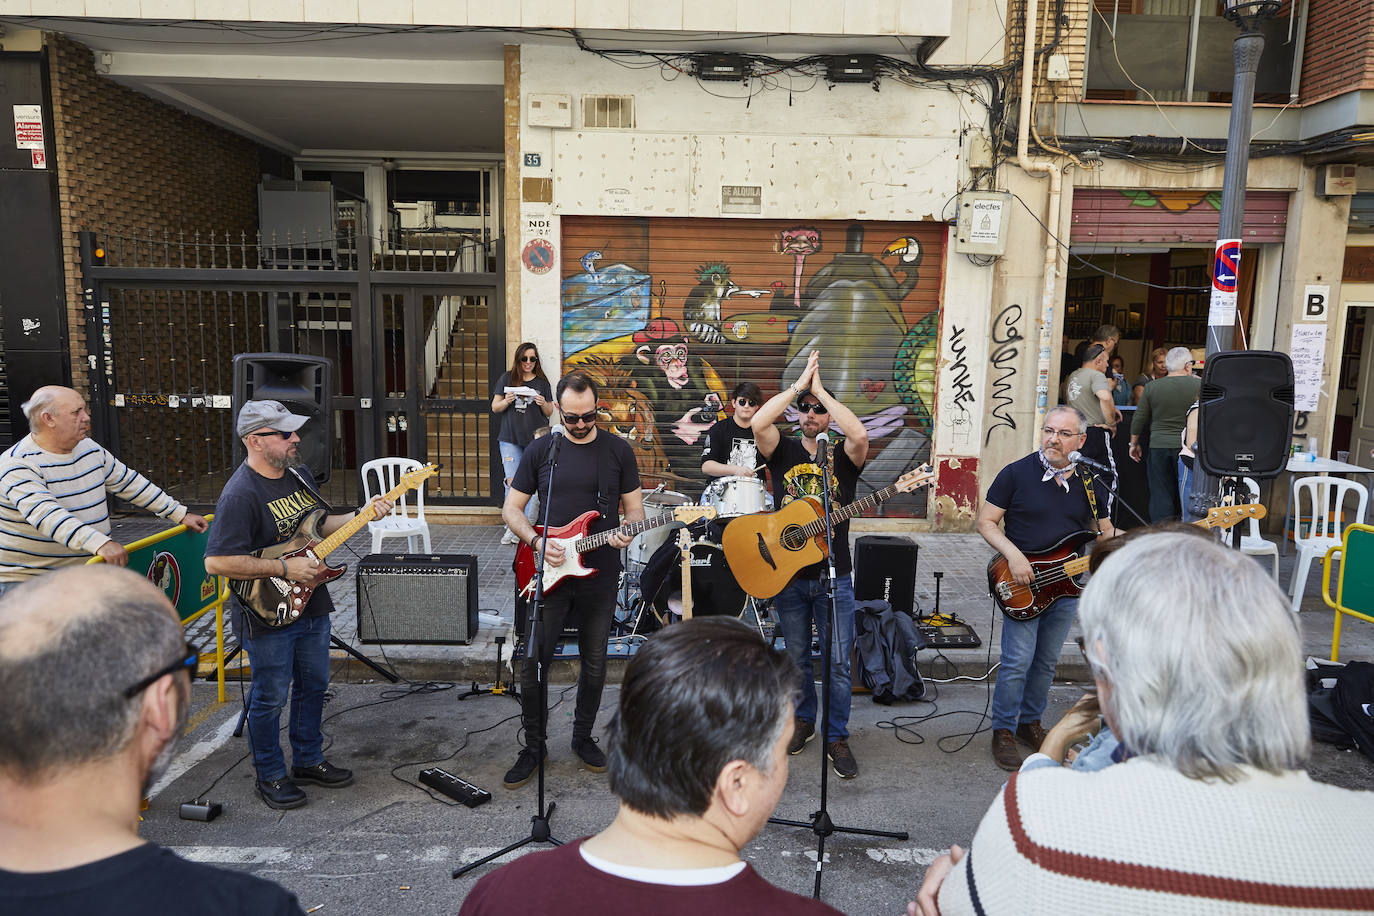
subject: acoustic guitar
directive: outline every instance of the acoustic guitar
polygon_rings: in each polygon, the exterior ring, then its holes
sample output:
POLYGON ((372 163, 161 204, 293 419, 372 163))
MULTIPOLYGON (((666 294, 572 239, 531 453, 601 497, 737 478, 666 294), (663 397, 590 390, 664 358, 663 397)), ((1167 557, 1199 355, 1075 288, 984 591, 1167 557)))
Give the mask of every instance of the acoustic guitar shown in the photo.
MULTIPOLYGON (((302 556, 320 560, 322 578, 313 587, 291 581, 281 576, 247 580, 230 580, 230 588, 256 617, 270 627, 282 627, 298 619, 318 587, 341 576, 347 569, 346 565, 332 567, 324 559, 375 518, 371 512, 359 512, 326 538, 318 530, 328 513, 323 507, 306 514, 288 541, 254 552, 254 556, 268 560, 289 559, 302 556)), ((431 463, 403 474, 395 486, 380 497, 392 501, 409 490, 421 487, 427 479, 438 472, 439 466, 431 463)))
MULTIPOLYGON (((989 562, 987 570, 990 594, 1001 611, 1011 619, 1023 621, 1035 618, 1057 599, 1082 593, 1082 583, 1078 580, 1089 569, 1089 558, 1081 553, 1082 548, 1097 537, 1096 533, 1083 531, 1071 534, 1046 551, 1025 555, 1034 570, 1030 585, 1017 584, 1012 578, 1006 558, 999 554, 989 562)), ((1229 529, 1247 518, 1264 519, 1267 510, 1261 503, 1211 508, 1206 517, 1194 523, 1199 527, 1229 529)))
MULTIPOLYGON (((821 501, 808 496, 791 501, 779 511, 742 516, 727 524, 722 534, 722 546, 727 563, 739 584, 748 594, 758 599, 768 599, 782 591, 801 569, 824 560, 827 555, 824 540, 827 525, 821 501)), ((842 522, 902 492, 910 492, 933 481, 935 476, 928 464, 904 475, 891 485, 831 512, 830 521, 832 525, 842 522)))

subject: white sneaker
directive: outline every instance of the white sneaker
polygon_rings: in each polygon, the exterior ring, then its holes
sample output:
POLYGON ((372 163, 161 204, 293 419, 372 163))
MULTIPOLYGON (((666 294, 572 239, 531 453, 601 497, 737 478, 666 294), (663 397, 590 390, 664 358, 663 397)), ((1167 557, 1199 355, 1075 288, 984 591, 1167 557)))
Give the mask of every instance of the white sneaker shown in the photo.
POLYGON ((511 531, 507 528, 502 537, 500 543, 503 545, 514 545, 519 543, 519 538, 511 531))

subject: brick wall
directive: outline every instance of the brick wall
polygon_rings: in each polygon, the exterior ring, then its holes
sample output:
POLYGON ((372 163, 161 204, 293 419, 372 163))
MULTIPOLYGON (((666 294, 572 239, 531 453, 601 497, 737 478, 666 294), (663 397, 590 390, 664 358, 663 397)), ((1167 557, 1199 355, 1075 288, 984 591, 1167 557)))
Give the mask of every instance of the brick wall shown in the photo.
POLYGON ((81 301, 78 232, 88 229, 161 240, 165 229, 175 240, 177 232, 256 232, 260 146, 253 142, 127 88, 95 72, 92 51, 62 36, 50 36, 48 43, 66 292, 74 385, 83 390, 87 379, 87 350, 81 301))
POLYGON ((1353 90, 1374 88, 1374 5, 1368 0, 1312 0, 1309 10, 1300 88, 1300 101, 1304 106, 1353 90))

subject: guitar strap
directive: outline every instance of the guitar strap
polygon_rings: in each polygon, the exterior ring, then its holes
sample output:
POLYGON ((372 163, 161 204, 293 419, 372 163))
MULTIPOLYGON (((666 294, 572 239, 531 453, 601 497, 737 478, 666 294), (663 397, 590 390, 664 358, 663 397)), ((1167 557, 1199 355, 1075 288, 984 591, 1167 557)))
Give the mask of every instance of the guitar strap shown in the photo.
POLYGON ((1100 537, 1102 533, 1100 521, 1097 515, 1097 505, 1095 497, 1094 487, 1091 485, 1090 478, 1087 472, 1080 470, 1078 477, 1083 486, 1090 506, 1090 510, 1094 527, 1100 537))
POLYGON ((598 485, 597 508, 602 519, 612 518, 612 513, 618 503, 619 495, 615 482, 619 477, 619 469, 612 460, 612 454, 608 441, 603 441, 604 437, 613 434, 600 429, 597 434, 599 471, 598 485))
POLYGON ((332 507, 315 486, 310 481, 305 475, 301 474, 298 468, 292 467, 288 469, 300 482, 318 501, 327 514, 332 514, 332 507))

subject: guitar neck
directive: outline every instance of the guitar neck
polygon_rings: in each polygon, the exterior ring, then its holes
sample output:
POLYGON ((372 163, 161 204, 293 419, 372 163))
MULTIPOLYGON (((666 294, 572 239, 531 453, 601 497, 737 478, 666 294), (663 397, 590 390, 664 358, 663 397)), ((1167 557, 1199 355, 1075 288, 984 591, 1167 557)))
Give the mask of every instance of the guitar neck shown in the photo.
POLYGON ((675 516, 670 512, 647 518, 640 521, 628 523, 614 529, 586 536, 578 540, 576 544, 576 551, 580 553, 594 550, 607 545, 611 536, 617 534, 633 537, 639 534, 672 521, 675 516))
MULTIPOLYGON (((853 502, 834 510, 829 515, 830 524, 838 524, 859 514, 896 495, 900 490, 895 483, 853 502)), ((823 516, 801 527, 803 532, 807 537, 814 537, 825 532, 827 524, 826 516, 823 516)))
MULTIPOLYGON (((319 543, 313 550, 316 557, 322 559, 339 547, 368 523, 372 519, 361 510, 338 529, 319 543)), ((406 483, 400 483, 380 497, 387 500, 394 500, 411 488, 406 483)))
MULTIPOLYGON (((1088 571, 1090 558, 1086 555, 1065 562, 1062 567, 1063 574, 1074 577, 1088 571)), ((1217 526, 1210 518, 1204 518, 1191 523, 1206 530, 1217 526)))

